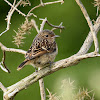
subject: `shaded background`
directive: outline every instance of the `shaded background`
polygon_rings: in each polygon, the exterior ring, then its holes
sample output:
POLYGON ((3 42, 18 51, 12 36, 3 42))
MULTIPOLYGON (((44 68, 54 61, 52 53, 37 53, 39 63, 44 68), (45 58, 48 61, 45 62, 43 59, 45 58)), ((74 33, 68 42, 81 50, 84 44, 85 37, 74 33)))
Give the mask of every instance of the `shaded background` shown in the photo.
MULTIPOLYGON (((64 29, 60 34, 59 30, 55 30, 55 33, 61 37, 56 40, 59 48, 59 52, 55 60, 56 61, 63 59, 77 53, 89 32, 89 28, 85 19, 79 7, 76 3, 75 0, 65 0, 65 2, 62 6, 60 3, 58 4, 47 5, 47 6, 35 9, 34 12, 38 17, 36 20, 38 25, 42 22, 37 19, 39 18, 43 18, 47 17, 50 23, 54 24, 55 25, 59 25, 61 21, 65 27, 65 31, 64 29)), ((47 88, 54 93, 58 93, 61 83, 62 80, 70 78, 73 82, 74 79, 76 86, 76 88, 86 88, 89 90, 93 90, 95 94, 95 100, 100 100, 100 59, 99 57, 97 58, 90 58, 82 61, 77 65, 64 69, 58 71, 44 78, 45 84, 45 88, 47 88)), ((18 81, 34 72, 34 68, 31 66, 26 66, 23 70, 19 71, 16 70, 17 66, 24 60, 24 55, 17 53, 6 52, 6 64, 9 68, 11 71, 10 75, 4 72, 0 69, 0 82, 1 82, 7 87, 17 82, 18 81)), ((9 31, 4 34, 0 37, 0 42, 2 42, 5 46, 13 48, 17 48, 17 46, 12 43, 13 39, 13 37, 15 34, 13 30, 17 31, 19 26, 24 22, 25 18, 20 15, 16 12, 14 12, 14 13, 11 20, 11 26, 9 31)), ((15 100, 34 100, 40 100, 39 87, 38 82, 36 82, 36 83, 28 87, 28 89, 22 91, 16 95, 15 100)), ((10 8, 11 7, 2 0, 0 0, 0 33, 5 30, 6 26, 6 21, 4 20, 10 8)), ((82 0, 82 1, 88 12, 91 19, 96 19, 96 8, 93 7, 93 0, 82 0)), ((24 39, 24 45, 19 48, 21 49, 28 50, 31 44, 33 39, 37 33, 36 33, 35 29, 31 29, 31 34, 26 34, 26 39, 24 39)), ((32 5, 30 8, 29 6, 23 8, 22 6, 17 8, 19 9, 26 14, 31 8, 32 7, 37 5, 39 4, 39 0, 30 0, 30 1, 32 5)), ((44 29, 51 29, 51 27, 46 24, 44 29)), ((0 48, 0 62, 2 59, 2 52, 0 48)), ((1 90, 0 91, 0 100, 2 100, 2 96, 3 94, 1 90)), ((91 50, 90 48, 89 52, 94 50, 94 46, 92 44, 91 50)), ((100 39, 100 35, 98 33, 98 39, 100 39)), ((47 0, 44 0, 44 2, 48 2, 49 1, 47 0)), ((54 0, 48 0, 52 2, 54 0)), ((8 1, 12 2, 12 0, 8 1)))

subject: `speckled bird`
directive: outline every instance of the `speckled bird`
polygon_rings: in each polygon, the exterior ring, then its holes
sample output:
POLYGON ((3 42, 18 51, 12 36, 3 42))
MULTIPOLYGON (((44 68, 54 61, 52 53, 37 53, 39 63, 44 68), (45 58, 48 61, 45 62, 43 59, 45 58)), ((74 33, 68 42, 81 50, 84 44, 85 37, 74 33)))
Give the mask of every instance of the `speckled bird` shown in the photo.
POLYGON ((27 52, 25 56, 25 60, 18 66, 17 70, 23 69, 22 68, 26 65, 31 65, 35 67, 36 68, 41 68, 41 69, 45 67, 50 66, 51 64, 54 60, 58 52, 58 48, 56 43, 55 40, 56 37, 60 37, 58 35, 54 35, 56 34, 52 31, 48 30, 44 30, 40 32, 39 32, 34 39, 32 44, 28 51, 27 52))

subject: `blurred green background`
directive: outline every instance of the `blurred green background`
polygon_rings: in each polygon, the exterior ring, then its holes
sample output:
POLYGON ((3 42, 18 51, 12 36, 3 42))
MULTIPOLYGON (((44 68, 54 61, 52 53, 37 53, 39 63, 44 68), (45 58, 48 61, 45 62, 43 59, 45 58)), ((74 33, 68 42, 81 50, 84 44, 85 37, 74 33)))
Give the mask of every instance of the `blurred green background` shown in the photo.
MULTIPOLYGON (((65 3, 61 5, 60 3, 58 4, 47 5, 47 6, 35 9, 34 12, 38 17, 39 18, 35 18, 36 21, 39 27, 41 21, 38 19, 47 17, 50 23, 54 24, 55 25, 59 25, 61 21, 65 27, 65 29, 60 34, 59 30, 55 30, 55 33, 61 37, 56 40, 59 50, 59 52, 55 60, 56 61, 66 58, 76 53, 77 53, 89 32, 89 28, 85 19, 79 7, 76 3, 75 0, 65 0, 65 3)), ((45 88, 47 88, 52 92, 57 94, 60 89, 61 83, 62 85, 62 80, 70 78, 76 84, 75 87, 77 90, 81 87, 82 88, 86 88, 89 90, 93 90, 95 100, 100 100, 100 59, 99 57, 97 58, 90 58, 82 61, 77 65, 64 69, 58 71, 44 78, 45 86, 45 88)), ((0 69, 0 82, 1 82, 7 87, 17 82, 18 81, 34 72, 34 68, 31 66, 26 66, 23 70, 19 71, 16 70, 17 66, 24 60, 24 55, 17 53, 6 52, 6 64, 11 71, 10 75, 4 72, 0 69)), ((14 12, 13 17, 12 15, 10 30, 4 34, 0 37, 0 42, 1 42, 6 46, 10 48, 17 48, 17 47, 13 42, 12 44, 13 38, 15 34, 13 30, 19 31, 18 30, 18 29, 22 23, 24 23, 25 18, 18 14, 18 12, 14 12)), ((15 100, 40 100, 40 95, 38 82, 36 82, 36 83, 28 87, 28 89, 22 91, 16 95, 15 100)), ((6 29, 6 21, 4 20, 10 8, 10 6, 2 0, 0 0, 0 33, 6 29)), ((82 0, 83 3, 89 15, 92 20, 96 20, 96 9, 93 4, 93 0, 82 0)), ((20 49, 28 50, 31 44, 33 39, 37 33, 35 29, 31 29, 31 34, 24 35, 27 37, 24 40, 24 45, 19 47, 21 48, 20 49)), ((23 8, 22 6, 17 8, 19 9, 26 14, 31 8, 32 7, 37 5, 39 4, 39 0, 30 0, 30 1, 32 5, 30 8, 29 6, 23 8)), ((4 100, 2 98, 3 93, 1 89, 0 91, 0 100, 4 100)), ((46 24, 44 29, 51 29, 51 27, 46 24)), ((0 62, 2 59, 2 52, 0 48, 0 62)), ((90 52, 94 50, 93 44, 89 51, 90 52)), ((43 0, 43 2, 53 1, 55 0, 43 0)), ((100 39, 100 35, 98 33, 98 39, 100 39)), ((14 1, 10 0, 8 1, 12 2, 14 1)), ((48 94, 47 92, 46 90, 46 94, 48 94)))

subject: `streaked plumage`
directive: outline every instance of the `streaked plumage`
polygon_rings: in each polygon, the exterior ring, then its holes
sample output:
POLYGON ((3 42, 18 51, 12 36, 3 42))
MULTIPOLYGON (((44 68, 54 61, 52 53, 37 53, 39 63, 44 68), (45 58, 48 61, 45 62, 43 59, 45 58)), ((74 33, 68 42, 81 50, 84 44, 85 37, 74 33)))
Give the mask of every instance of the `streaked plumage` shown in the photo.
POLYGON ((30 64, 37 68, 40 68, 38 67, 42 68, 47 66, 51 64, 49 63, 52 63, 54 60, 58 52, 58 48, 56 43, 55 41, 55 37, 57 37, 57 35, 55 35, 55 33, 49 30, 43 30, 42 32, 38 33, 34 39, 32 44, 28 51, 27 52, 25 56, 25 58, 24 62, 21 63, 17 69, 18 70, 22 69, 24 66, 30 64))

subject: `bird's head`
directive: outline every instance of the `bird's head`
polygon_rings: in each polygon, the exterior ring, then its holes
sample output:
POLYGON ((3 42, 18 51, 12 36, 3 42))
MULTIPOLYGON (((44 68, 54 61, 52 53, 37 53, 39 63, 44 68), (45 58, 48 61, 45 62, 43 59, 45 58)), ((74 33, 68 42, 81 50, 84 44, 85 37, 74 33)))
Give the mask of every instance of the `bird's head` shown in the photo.
POLYGON ((54 42, 56 37, 59 37, 59 35, 55 35, 55 33, 53 31, 49 30, 44 30, 40 32, 39 35, 41 38, 46 39, 49 41, 54 42))

